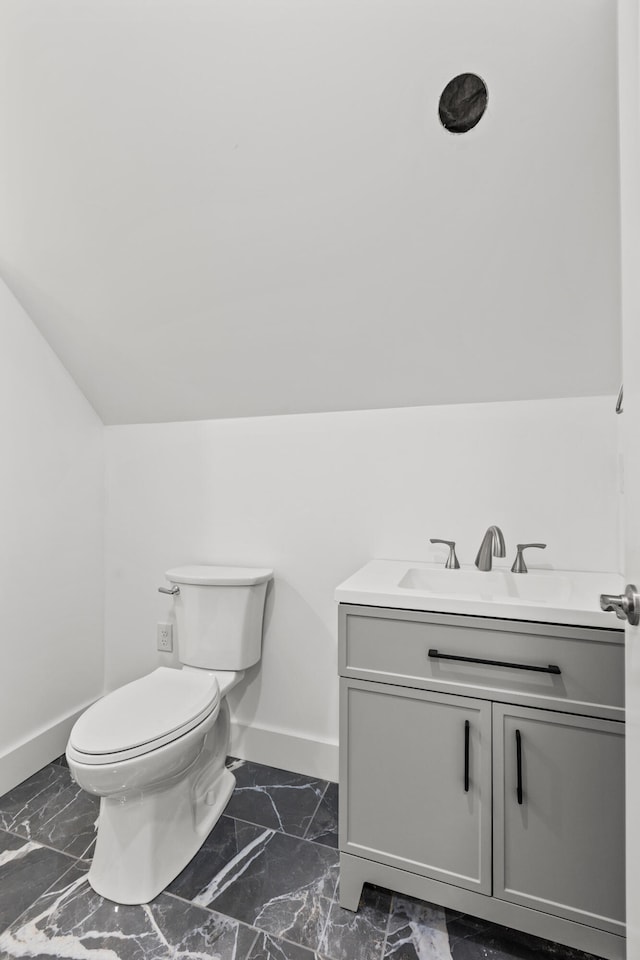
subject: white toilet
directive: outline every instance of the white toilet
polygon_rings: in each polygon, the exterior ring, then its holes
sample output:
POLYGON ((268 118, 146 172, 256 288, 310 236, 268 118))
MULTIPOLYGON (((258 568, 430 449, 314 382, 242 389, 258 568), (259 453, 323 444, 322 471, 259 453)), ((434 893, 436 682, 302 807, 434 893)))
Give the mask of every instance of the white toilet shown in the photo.
POLYGON ((101 797, 96 846, 88 882, 98 894, 123 905, 145 903, 160 893, 194 856, 221 815, 236 783, 225 763, 229 739, 229 711, 225 695, 244 677, 244 670, 260 660, 266 587, 274 572, 268 569, 214 566, 185 566, 166 573, 174 600, 181 669, 160 668, 96 701, 76 722, 70 734, 66 755, 72 777, 88 792, 101 797))

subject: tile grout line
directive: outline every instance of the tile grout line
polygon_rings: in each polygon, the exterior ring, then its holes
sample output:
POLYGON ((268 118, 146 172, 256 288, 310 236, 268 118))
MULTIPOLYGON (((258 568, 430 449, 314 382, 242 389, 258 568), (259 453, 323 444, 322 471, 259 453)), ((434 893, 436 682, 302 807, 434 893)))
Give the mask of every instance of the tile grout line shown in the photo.
POLYGON ((252 943, 249 954, 259 936, 265 936, 305 950, 314 956, 322 956, 323 960, 337 960, 337 958, 333 958, 328 954, 322 954, 320 948, 314 948, 261 928, 221 912, 203 904, 196 904, 192 901, 175 893, 167 893, 163 891, 167 896, 172 897, 185 904, 231 920, 256 932, 256 937, 252 943))
MULTIPOLYGON (((297 841, 303 841, 327 849, 338 851, 332 846, 313 840, 270 827, 264 824, 257 823, 253 821, 223 813, 222 816, 227 817, 227 819, 232 820, 262 829, 269 829, 276 833, 290 838, 297 841)), ((75 861, 86 863, 90 858, 75 855, 43 842, 31 836, 25 837, 18 833, 14 830, 10 830, 4 827, 0 827, 0 832, 4 832, 16 838, 26 842, 32 841, 47 849, 64 855, 75 861)))
MULTIPOLYGON (((245 955, 249 956, 260 936, 265 936, 277 941, 281 941, 293 946, 306 950, 314 957, 320 957, 320 952, 314 948, 263 929, 232 916, 213 909, 203 904, 196 904, 192 901, 177 894, 163 890, 158 896, 148 903, 137 906, 148 906, 162 896, 167 896, 185 905, 231 921, 254 932, 254 936, 245 955)), ((19 923, 22 917, 32 909, 37 902, 51 892, 54 887, 69 873, 74 864, 71 864, 15 918, 4 930, 0 930, 0 938, 10 929, 19 923)), ((334 960, 326 953, 323 957, 327 960, 334 960)))
POLYGON ((311 843, 315 846, 320 846, 326 849, 331 849, 339 853, 338 849, 327 844, 321 843, 315 840, 309 839, 304 836, 300 836, 272 827, 242 818, 223 813, 222 816, 226 816, 228 819, 237 821, 245 824, 264 829, 270 829, 276 834, 283 835, 295 840, 311 843))
POLYGON ((52 846, 51 844, 44 843, 34 837, 25 837, 11 830, 0 827, 0 832, 4 832, 11 836, 24 842, 32 842, 37 844, 43 848, 62 855, 77 863, 87 863, 88 861, 82 857, 76 856, 65 851, 52 846))
MULTIPOLYGON (((273 830, 274 833, 281 834, 297 841, 304 841, 327 849, 338 850, 330 845, 302 836, 297 835, 253 821, 223 813, 222 816, 235 821, 259 828, 273 830)), ((91 858, 75 855, 52 845, 53 844, 43 842, 35 836, 30 836, 26 837, 13 830, 0 826, 0 832, 4 832, 16 838, 27 842, 31 841, 37 843, 42 847, 64 855, 75 861, 84 862, 88 862, 91 858)), ((92 844, 95 840, 95 836, 91 842, 92 844)), ((304 833, 308 832, 308 826, 304 833)))

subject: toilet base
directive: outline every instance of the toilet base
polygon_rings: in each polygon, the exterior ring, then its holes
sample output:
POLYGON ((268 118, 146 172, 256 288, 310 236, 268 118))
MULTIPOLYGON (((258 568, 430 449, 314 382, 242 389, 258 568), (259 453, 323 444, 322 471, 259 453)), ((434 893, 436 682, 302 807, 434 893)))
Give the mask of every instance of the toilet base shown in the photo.
POLYGON ((235 777, 224 765, 228 735, 228 707, 223 709, 212 731, 206 736, 202 752, 189 771, 178 780, 147 792, 139 792, 126 796, 101 798, 96 847, 88 878, 90 885, 100 895, 119 904, 136 904, 147 903, 163 891, 195 855, 220 817, 235 787, 235 777))

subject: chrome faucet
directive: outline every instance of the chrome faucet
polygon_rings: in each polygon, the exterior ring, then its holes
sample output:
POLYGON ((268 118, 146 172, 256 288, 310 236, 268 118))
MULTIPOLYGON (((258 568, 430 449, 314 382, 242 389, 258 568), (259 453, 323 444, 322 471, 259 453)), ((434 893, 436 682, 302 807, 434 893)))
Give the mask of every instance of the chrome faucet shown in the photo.
POLYGON ((498 526, 492 525, 487 530, 482 541, 474 564, 482 571, 490 571, 492 568, 492 556, 501 557, 505 557, 506 553, 504 540, 502 532, 498 526))

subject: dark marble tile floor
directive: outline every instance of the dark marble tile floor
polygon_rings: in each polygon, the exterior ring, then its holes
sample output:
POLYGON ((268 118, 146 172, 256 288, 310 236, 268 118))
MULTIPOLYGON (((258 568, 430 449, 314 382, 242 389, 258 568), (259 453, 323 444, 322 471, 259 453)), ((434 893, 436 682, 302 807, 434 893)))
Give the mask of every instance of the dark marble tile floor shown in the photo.
POLYGON ((230 758, 228 762, 238 783, 223 816, 192 861, 161 895, 143 906, 119 906, 96 895, 87 882, 99 803, 76 787, 62 759, 49 765, 0 799, 0 960, 22 957, 80 960, 321 960, 555 960, 588 960, 587 955, 482 921, 366 885, 357 915, 341 908, 338 901, 337 784, 230 758))

